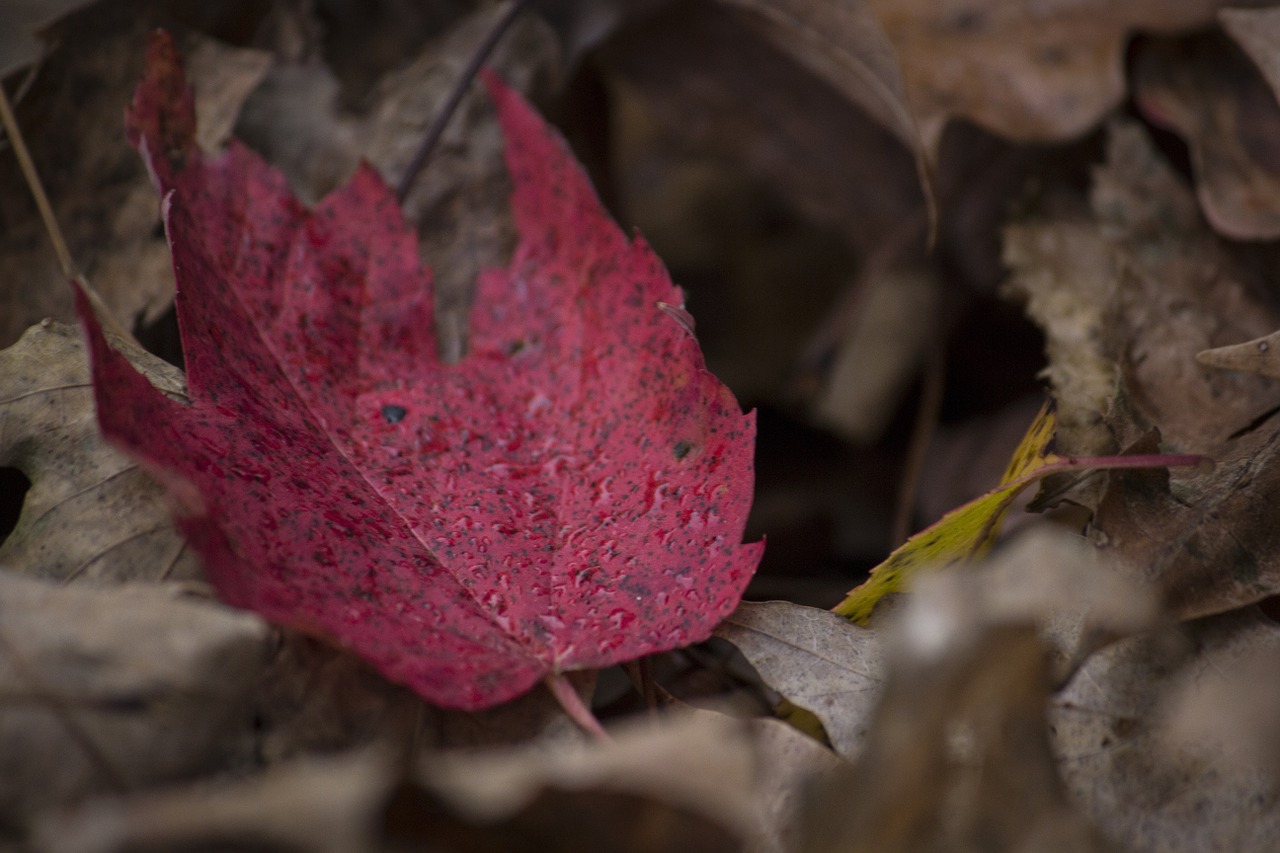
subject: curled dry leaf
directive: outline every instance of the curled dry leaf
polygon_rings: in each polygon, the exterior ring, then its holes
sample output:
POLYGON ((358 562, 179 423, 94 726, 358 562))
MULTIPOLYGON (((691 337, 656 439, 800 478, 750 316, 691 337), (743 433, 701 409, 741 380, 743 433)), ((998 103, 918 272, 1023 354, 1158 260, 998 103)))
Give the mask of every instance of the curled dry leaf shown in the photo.
MULTIPOLYGON (((1174 708, 1171 698, 1235 673, 1257 652, 1275 659, 1280 650, 1280 627, 1251 608, 1188 624, 1175 631, 1129 639, 1094 656, 1054 700, 1051 713, 1054 747, 1064 779, 1074 800, 1104 832, 1129 851, 1255 850, 1269 848, 1280 833, 1280 813, 1273 776, 1259 771, 1253 762, 1238 762, 1230 751, 1207 757, 1202 749, 1173 749, 1167 734, 1168 713, 1174 708)), ((1233 741, 1226 718, 1217 721, 1218 736, 1233 741)), ((1252 697, 1233 694, 1231 702, 1249 706, 1252 697)))
POLYGON ((655 151, 688 164, 689 152, 721 159, 760 182, 804 216, 833 230, 856 246, 871 250, 920 212, 920 190, 910 150, 845 97, 779 50, 739 15, 715 3, 672 3, 666 11, 626 28, 606 46, 599 61, 619 91, 620 151, 636 172, 635 183, 652 181, 655 151), (639 151, 632 141, 638 125, 658 141, 639 151))
POLYGON ((935 227, 937 214, 932 174, 936 148, 925 144, 912 114, 898 57, 871 5, 861 1, 832 3, 821 0, 719 0, 725 4, 751 13, 747 16, 774 45, 876 119, 883 126, 892 132, 914 154, 923 192, 935 227))
POLYGON ((252 722, 250 696, 266 657, 267 626, 259 618, 210 603, 179 599, 171 589, 145 584, 109 588, 61 587, 0 570, 0 690, 6 698, 0 721, 0 814, 30 815, 40 808, 93 793, 120 792, 146 784, 172 780, 247 760, 252 722))
MULTIPOLYGON (((0 566, 28 574, 62 580, 190 579, 200 577, 200 567, 171 520, 163 489, 131 460, 104 442, 95 421, 89 365, 81 334, 77 328, 50 321, 30 328, 20 341, 0 352, 0 465, 19 469, 31 482, 15 529, 0 545, 0 566)), ((129 355, 155 386, 177 399, 185 399, 185 385, 180 371, 148 354, 135 350, 129 355)))
POLYGON ((988 0, 959 7, 922 0, 868 0, 897 51, 906 79, 906 91, 928 151, 936 152, 947 121, 955 116, 968 119, 999 134, 1021 142, 1068 141, 1088 131, 1124 98, 1123 55, 1128 36, 1135 30, 1175 31, 1208 24, 1221 3, 1214 0, 1145 0, 1121 4, 1090 0, 1045 6, 988 0))
POLYGON ((34 836, 41 849, 63 853, 119 853, 140 849, 242 849, 249 847, 315 851, 319 853, 350 853, 377 849, 384 814, 394 786, 394 763, 379 751, 369 750, 322 757, 311 757, 275 767, 261 775, 240 781, 189 788, 176 788, 124 798, 104 798, 72 808, 49 811, 37 821, 34 836))
POLYGON ((1280 44, 1280 9, 1272 8, 1247 9, 1243 8, 1224 8, 1218 12, 1218 19, 1224 30, 1249 56, 1267 81, 1274 93, 1280 98, 1280 56, 1275 48, 1280 44))
POLYGON ((531 108, 495 78, 489 80, 506 135, 520 243, 509 270, 488 272, 479 282, 470 356, 457 365, 443 365, 435 351, 429 283, 393 196, 368 167, 312 212, 291 197, 282 177, 241 145, 210 158, 193 145, 190 99, 171 40, 158 32, 130 114, 131 131, 164 193, 192 406, 167 401, 106 344, 87 305, 81 312, 92 350, 99 419, 105 433, 166 478, 185 532, 222 597, 278 622, 335 637, 436 705, 470 709, 489 707, 521 695, 544 676, 606 665, 703 639, 734 608, 759 559, 764 543, 740 544, 751 499, 754 421, 704 365, 696 340, 657 307, 684 301, 651 251, 609 221, 582 171, 531 108))
POLYGON ((1280 107, 1273 92, 1239 48, 1222 34, 1212 33, 1177 39, 1147 39, 1137 51, 1134 69, 1134 98, 1140 110, 1149 120, 1178 132, 1189 144, 1196 179, 1197 195, 1207 220, 1219 233, 1237 240, 1265 240, 1280 236, 1280 142, 1280 107))
POLYGON ((881 635, 827 611, 780 601, 764 603, 744 603, 716 629, 716 635, 735 644, 767 684, 792 702, 818 716, 835 750, 846 759, 856 757, 864 742, 868 718, 881 692, 884 667, 881 635))

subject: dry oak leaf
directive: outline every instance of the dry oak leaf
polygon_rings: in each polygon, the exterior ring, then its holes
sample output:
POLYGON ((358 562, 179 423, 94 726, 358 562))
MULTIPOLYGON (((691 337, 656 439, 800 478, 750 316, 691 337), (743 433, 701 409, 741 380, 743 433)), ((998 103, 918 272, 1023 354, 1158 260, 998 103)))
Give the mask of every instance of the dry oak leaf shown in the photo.
POLYGON ((752 493, 754 418, 706 368, 694 337, 661 308, 683 300, 644 241, 628 239, 605 214, 581 169, 531 108, 496 79, 487 81, 505 133, 519 243, 508 270, 486 272, 478 281, 469 357, 452 366, 436 357, 429 281, 393 196, 369 167, 309 212, 290 195, 282 177, 239 143, 213 158, 194 147, 191 101, 170 39, 153 36, 146 74, 129 111, 130 130, 163 192, 192 406, 168 402, 106 345, 87 306, 80 311, 91 340, 100 422, 105 433, 165 479, 178 506, 181 526, 223 598, 280 623, 334 637, 433 703, 470 710, 516 698, 545 675, 598 667, 704 639, 735 606, 759 559, 764 543, 740 544, 752 493))
POLYGON ((734 644, 754 667, 766 684, 819 719, 837 754, 852 760, 862 746, 871 713, 881 694, 885 668, 881 634, 826 611, 782 601, 758 603, 745 602, 716 629, 716 635, 734 644))
POLYGON ((1136 104, 1150 121, 1179 133, 1188 144, 1195 173, 1198 200, 1208 222, 1222 235, 1238 240, 1268 240, 1280 236, 1280 116, 1280 105, 1266 81, 1241 50, 1220 32, 1182 38, 1149 40, 1137 51, 1134 66, 1134 95, 1136 104))
MULTIPOLYGON (((103 441, 95 421, 89 366, 80 330, 52 320, 30 328, 17 343, 0 352, 0 466, 18 468, 30 482, 16 526, 0 544, 0 566, 30 575, 70 582, 82 578, 95 581, 187 579, 200 578, 200 568, 173 524, 162 489, 139 466, 103 441)), ((166 393, 181 398, 185 387, 180 370, 140 350, 130 360, 166 393)))

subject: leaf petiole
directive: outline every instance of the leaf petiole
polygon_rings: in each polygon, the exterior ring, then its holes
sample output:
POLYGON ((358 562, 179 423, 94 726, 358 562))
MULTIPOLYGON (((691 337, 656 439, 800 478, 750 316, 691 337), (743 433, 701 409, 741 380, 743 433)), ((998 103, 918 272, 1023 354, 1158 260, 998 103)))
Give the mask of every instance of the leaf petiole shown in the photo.
POLYGON ((609 742, 613 740, 563 673, 549 674, 544 679, 545 685, 573 722, 585 732, 601 742, 609 742))

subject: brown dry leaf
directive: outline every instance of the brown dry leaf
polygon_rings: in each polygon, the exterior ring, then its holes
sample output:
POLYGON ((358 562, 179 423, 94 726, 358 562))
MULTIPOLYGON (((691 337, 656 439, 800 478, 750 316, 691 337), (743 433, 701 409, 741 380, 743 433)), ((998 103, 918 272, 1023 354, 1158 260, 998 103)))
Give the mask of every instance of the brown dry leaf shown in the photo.
POLYGON ((1115 254, 1095 223, 1080 214, 1061 213, 1043 218, 1027 218, 1005 227, 1003 257, 1012 274, 1005 287, 1005 292, 1025 302, 1026 314, 1045 331, 1047 365, 1042 372, 1052 388, 1058 419, 1058 444, 1067 455, 1108 455, 1116 452, 1115 439, 1104 420, 1117 393, 1119 373, 1107 334, 1118 269, 1115 254))
POLYGON ((764 682, 792 702, 819 717, 837 753, 846 758, 853 759, 863 746, 868 719, 883 687, 884 665, 881 635, 876 631, 858 626, 831 612, 780 601, 764 603, 744 603, 716 629, 716 635, 735 644, 760 675, 764 682))
POLYGON ((1275 48, 1280 44, 1280 9, 1274 8, 1248 9, 1236 8, 1219 10, 1218 19, 1224 30, 1240 45, 1253 61, 1269 84, 1273 92, 1280 96, 1280 54, 1275 48))
POLYGON ((1128 36, 1136 30, 1171 32, 1210 24, 1221 0, 1146 0, 1119 4, 1092 0, 1053 4, 1011 3, 992 0, 960 6, 920 0, 868 0, 898 53, 906 79, 907 93, 928 151, 936 152, 946 123, 953 117, 964 117, 1003 136, 1022 142, 1047 142, 1074 139, 1093 127, 1124 98, 1123 55, 1128 36))
MULTIPOLYGON (((1171 748, 1166 725, 1173 698, 1198 685, 1208 685, 1224 674, 1230 678, 1254 652, 1275 658, 1280 651, 1280 628, 1252 608, 1185 625, 1176 632, 1155 634, 1125 641, 1093 657, 1053 702, 1054 749, 1071 796, 1101 829, 1130 851, 1269 850, 1280 835, 1280 815, 1274 778, 1225 753, 1209 757, 1171 748)), ((1248 695, 1232 694, 1231 702, 1250 703, 1248 695)))
POLYGON ((1217 454, 1215 469, 1173 480, 1167 471, 1115 472, 1097 510, 1090 535, 1100 548, 1128 566, 1131 574, 1153 585, 1167 612, 1176 619, 1190 619, 1235 609, 1280 592, 1280 525, 1275 524, 1274 509, 1280 502, 1280 427, 1273 421, 1226 444, 1217 454))
POLYGON ((209 848, 248 843, 279 848, 347 853, 351 851, 397 849, 512 850, 586 849, 619 851, 688 850, 741 850, 745 840, 753 853, 784 853, 796 795, 811 778, 840 764, 830 753, 775 720, 748 725, 710 712, 691 712, 659 723, 624 727, 613 744, 567 749, 560 743, 499 751, 438 753, 423 761, 413 779, 397 782, 396 766, 385 748, 373 747, 321 757, 302 757, 245 780, 93 801, 76 808, 49 811, 38 821, 36 837, 42 849, 64 853, 102 853, 140 849, 209 848))
MULTIPOLYGON (((798 746, 801 735, 781 735, 775 727, 760 726, 708 711, 681 710, 654 721, 639 721, 614 729, 615 742, 602 744, 556 742, 553 750, 537 743, 503 751, 454 751, 429 756, 423 763, 419 781, 463 817, 486 822, 506 819, 554 791, 573 797, 582 817, 592 802, 587 796, 620 795, 642 799, 631 806, 653 812, 658 805, 699 818, 728 831, 716 849, 738 849, 745 840, 753 851, 781 851, 774 842, 786 837, 792 803, 785 789, 780 797, 779 780, 795 785, 832 768, 833 757, 823 749, 798 746)), ((613 840, 598 849, 703 849, 687 838, 659 838, 643 847, 643 837, 634 815, 614 815, 601 831, 613 840)), ((578 818, 571 822, 577 830, 593 830, 578 818)))
POLYGON ((1157 425, 1169 447, 1179 452, 1214 452, 1229 437, 1280 402, 1280 384, 1261 377, 1210 370, 1195 364, 1195 354, 1201 350, 1262 336, 1280 327, 1280 315, 1265 297, 1259 272, 1249 270, 1240 251, 1231 252, 1204 226, 1191 195, 1156 154, 1142 131, 1134 125, 1112 127, 1107 166, 1097 171, 1091 201, 1102 232, 1115 247, 1119 276, 1110 341, 1121 367, 1125 398, 1140 432, 1157 425))
POLYGON ((809 220, 836 231, 856 247, 872 248, 919 215, 921 194, 913 158, 898 140, 837 90, 782 53, 737 14, 715 4, 679 3, 625 29, 601 52, 600 61, 619 104, 619 120, 632 123, 619 129, 619 139, 626 147, 640 115, 656 129, 642 150, 620 150, 619 179, 643 184, 662 178, 664 165, 651 157, 656 135, 659 150, 724 160, 758 181, 809 220))
MULTIPOLYGON (((48 30, 47 38, 55 45, 15 112, 73 258, 126 328, 155 321, 172 303, 173 285, 168 249, 160 231, 159 204, 138 153, 125 141, 122 116, 140 74, 147 34, 159 20, 158 4, 99 3, 70 14, 48 30)), ((71 290, 59 266, 14 157, 0 157, 0 277, 0 347, 14 342, 27 327, 47 317, 72 321, 71 290)), ((181 42, 195 90, 203 145, 223 143, 240 104, 266 70, 270 58, 259 51, 238 49, 191 34, 181 42)))
POLYGON ((889 129, 914 154, 923 191, 933 219, 937 216, 932 174, 937 148, 926 147, 911 112, 902 71, 895 50, 869 5, 862 2, 829 3, 824 0, 719 0, 724 4, 744 10, 749 21, 782 53, 789 56, 889 129))
POLYGON ((1168 721, 1165 741, 1170 747, 1210 765, 1221 762, 1245 771, 1256 770, 1280 783, 1280 662, 1274 642, 1262 642, 1233 659, 1231 671, 1208 670, 1199 678, 1191 678, 1177 688, 1164 704, 1168 721))
POLYGON ((1260 74, 1238 47, 1219 32, 1182 38, 1147 40, 1138 48, 1134 66, 1134 98, 1147 119, 1178 132, 1189 144, 1196 177, 1198 198, 1207 219, 1217 231, 1232 239, 1261 240, 1280 236, 1280 126, 1280 105, 1260 74))
MULTIPOLYGON (((0 352, 0 465, 19 469, 31 483, 16 527, 0 546, 0 566, 37 576, 69 580, 189 579, 203 577, 196 559, 188 550, 172 522, 164 490, 136 464, 103 442, 96 420, 87 360, 80 328, 50 321, 31 328, 18 343, 0 352)), ((184 399, 185 381, 180 371, 150 355, 135 352, 130 358, 157 386, 175 398, 184 399)))
POLYGON ((0 766, 0 814, 21 815, 91 793, 117 792, 242 762, 249 757, 252 725, 250 695, 265 662, 268 627, 257 617, 203 601, 178 598, 173 589, 146 585, 61 587, 0 570, 0 766))
POLYGON ((95 800, 75 808, 50 811, 37 821, 34 835, 40 849, 58 853, 105 853, 145 849, 237 849, 304 850, 319 853, 357 853, 379 849, 379 823, 395 782, 393 761, 379 750, 368 750, 321 757, 314 756, 272 769, 262 775, 237 782, 177 788, 125 798, 95 800))
POLYGON ((88 4, 89 0, 8 0, 0 9, 0 78, 6 77, 13 71, 35 62, 42 56, 44 48, 36 34, 44 25, 71 10, 88 4))
POLYGON ((810 787, 846 765, 826 747, 781 720, 762 718, 751 721, 755 738, 758 765, 754 794, 755 808, 761 819, 760 833, 748 849, 753 853, 767 853, 799 850, 803 829, 800 822, 803 800, 810 787))
POLYGON ((1122 631, 1144 622, 1151 612, 1140 593, 1114 589, 1108 571, 1081 561, 1081 543, 1042 533, 1024 537, 990 563, 967 570, 932 574, 921 579, 896 623, 883 698, 871 718, 863 749, 852 768, 832 774, 816 789, 805 823, 805 851, 874 851, 1033 850, 1100 851, 1112 849, 1071 806, 1056 771, 1045 713, 1054 674, 1050 648, 1041 632, 1057 626, 1056 637, 1072 649, 1100 630, 1122 631))
POLYGON ((1196 364, 1195 355, 1205 349, 1256 337, 1280 327, 1280 317, 1262 294, 1261 276, 1240 262, 1240 251, 1231 252, 1202 224, 1194 198, 1155 152, 1139 126, 1117 123, 1111 129, 1106 166, 1096 170, 1089 217, 1075 211, 1021 223, 1007 230, 1006 256, 1017 274, 1011 285, 1029 299, 1029 313, 1046 328, 1052 362, 1047 373, 1064 398, 1074 426, 1072 441, 1089 448, 1109 440, 1119 447, 1157 425, 1170 452, 1215 453, 1229 437, 1280 401, 1280 384, 1260 377, 1212 370, 1196 364))

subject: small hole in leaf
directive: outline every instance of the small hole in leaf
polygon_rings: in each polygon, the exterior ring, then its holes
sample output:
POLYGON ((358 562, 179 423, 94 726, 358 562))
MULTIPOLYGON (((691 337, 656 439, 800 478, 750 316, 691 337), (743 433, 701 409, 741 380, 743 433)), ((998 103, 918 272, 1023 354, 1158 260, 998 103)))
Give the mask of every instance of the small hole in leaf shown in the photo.
POLYGON ((32 485, 29 480, 19 469, 8 467, 0 467, 0 545, 4 542, 16 527, 19 519, 26 495, 32 485))
POLYGON ((407 409, 401 406, 392 404, 382 406, 381 413, 385 420, 390 424, 396 424, 403 420, 407 414, 407 409))
POLYGON ((674 455, 677 460, 682 460, 689 454, 692 449, 692 444, 689 442, 681 440, 676 443, 674 447, 674 455))
POLYGON ((514 356, 523 350, 526 345, 526 340, 521 339, 511 343, 507 349, 507 354, 510 356, 514 356))

